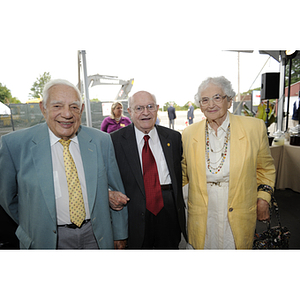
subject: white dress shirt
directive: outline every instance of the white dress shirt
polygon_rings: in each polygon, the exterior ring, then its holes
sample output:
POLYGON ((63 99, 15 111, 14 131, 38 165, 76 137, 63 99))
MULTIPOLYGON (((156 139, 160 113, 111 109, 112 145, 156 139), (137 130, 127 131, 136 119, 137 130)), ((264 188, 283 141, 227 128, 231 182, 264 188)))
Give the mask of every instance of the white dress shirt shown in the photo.
MULTIPOLYGON (((162 185, 171 184, 171 179, 166 161, 162 147, 159 138, 156 128, 155 127, 147 134, 151 137, 150 138, 148 143, 151 150, 155 159, 158 171, 160 183, 162 185)), ((144 144, 144 135, 146 135, 135 127, 136 140, 140 159, 141 167, 142 172, 143 172, 142 161, 142 151, 144 144)))
MULTIPOLYGON (((234 239, 228 218, 228 198, 230 154, 230 138, 228 141, 227 155, 221 170, 217 174, 213 174, 208 170, 207 161, 206 162, 207 191, 208 193, 208 204, 207 225, 204 249, 235 249, 234 239), (220 182, 217 185, 212 183, 220 182)), ((229 122, 229 115, 227 112, 227 117, 220 127, 217 130, 217 135, 215 134, 215 130, 208 125, 210 150, 209 155, 212 167, 217 167, 220 163, 220 158, 223 151, 220 151, 223 147, 229 122)))
MULTIPOLYGON (((222 124, 217 130, 217 136, 214 129, 213 130, 209 124, 208 125, 209 139, 210 149, 209 155, 210 159, 210 163, 212 167, 216 168, 220 163, 221 152, 219 150, 223 147, 227 130, 229 123, 229 115, 227 112, 227 116, 225 120, 222 124), (211 150, 213 148, 213 153, 211 150)), ((229 181, 229 173, 230 151, 230 139, 228 142, 227 155, 223 166, 221 170, 217 174, 213 174, 208 170, 207 161, 206 162, 206 170, 207 182, 229 181)))
MULTIPOLYGON (((63 156, 63 145, 59 142, 60 138, 56 137, 49 128, 50 141, 52 158, 53 174, 56 203, 57 225, 70 224, 69 203, 69 199, 68 186, 65 171, 63 156)), ((86 219, 90 219, 90 213, 89 211, 87 194, 85 177, 77 135, 71 139, 69 149, 75 163, 82 191, 86 214, 86 219)))

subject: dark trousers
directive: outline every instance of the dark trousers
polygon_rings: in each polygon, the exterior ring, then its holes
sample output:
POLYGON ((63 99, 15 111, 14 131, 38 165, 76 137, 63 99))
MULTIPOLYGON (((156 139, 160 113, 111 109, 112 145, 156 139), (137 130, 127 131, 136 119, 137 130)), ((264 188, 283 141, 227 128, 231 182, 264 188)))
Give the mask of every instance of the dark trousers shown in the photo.
POLYGON ((178 249, 178 246, 181 239, 181 230, 179 225, 176 207, 174 201, 173 190, 163 190, 162 192, 163 194, 164 206, 160 212, 156 216, 147 210, 146 211, 145 218, 146 220, 144 241, 141 249, 178 249))
POLYGON ((174 129, 174 119, 169 119, 169 128, 174 129))

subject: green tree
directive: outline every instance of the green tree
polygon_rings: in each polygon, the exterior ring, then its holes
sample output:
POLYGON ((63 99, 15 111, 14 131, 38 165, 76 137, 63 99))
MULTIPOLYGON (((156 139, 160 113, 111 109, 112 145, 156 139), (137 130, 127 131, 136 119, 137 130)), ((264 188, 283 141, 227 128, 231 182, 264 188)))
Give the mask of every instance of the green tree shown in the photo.
POLYGON ((4 84, 3 86, 0 82, 0 102, 5 103, 3 104, 14 103, 20 103, 22 102, 15 97, 12 97, 11 92, 4 84))
POLYGON ((179 107, 175 102, 172 101, 164 103, 163 108, 164 112, 165 111, 169 108, 167 107, 170 107, 170 103, 172 102, 175 109, 176 110, 180 109, 180 105, 179 107))
POLYGON ((6 103, 10 101, 8 100, 12 98, 11 92, 4 84, 3 86, 1 82, 0 84, 0 100, 1 102, 6 104, 6 103))
POLYGON ((22 102, 15 97, 13 97, 8 101, 11 103, 16 103, 14 104, 20 103, 22 102))
POLYGON ((180 107, 180 110, 188 110, 189 108, 189 102, 191 102, 193 107, 195 108, 193 109, 195 109, 199 108, 195 105, 194 101, 190 101, 186 102, 184 106, 180 107))
MULTIPOLYGON (((293 59, 292 62, 291 79, 291 84, 293 84, 299 81, 300 81, 300 59, 293 59)), ((285 83, 286 85, 284 86, 288 86, 289 68, 290 68, 289 61, 288 62, 286 66, 285 83)))
POLYGON ((40 94, 41 96, 44 88, 45 84, 51 80, 51 76, 49 72, 44 72, 44 74, 39 76, 33 84, 32 88, 30 89, 31 91, 32 92, 28 95, 31 97, 36 98, 40 98, 40 94))

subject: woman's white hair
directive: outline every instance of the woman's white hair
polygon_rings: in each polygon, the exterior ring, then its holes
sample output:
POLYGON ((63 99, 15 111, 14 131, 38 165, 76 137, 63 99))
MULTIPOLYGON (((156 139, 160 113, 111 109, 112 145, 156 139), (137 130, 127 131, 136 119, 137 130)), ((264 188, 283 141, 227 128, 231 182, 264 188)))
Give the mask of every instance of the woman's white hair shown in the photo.
POLYGON ((200 105, 199 100, 201 99, 201 95, 202 91, 208 87, 211 84, 215 85, 221 88, 226 95, 227 96, 227 100, 229 101, 234 98, 236 94, 233 89, 232 86, 231 82, 223 76, 218 76, 220 77, 209 77, 201 83, 198 89, 198 93, 195 96, 195 104, 199 107, 200 105))
POLYGON ((45 109, 46 108, 46 104, 49 97, 49 91, 53 86, 60 85, 65 85, 73 88, 77 94, 79 103, 80 105, 80 109, 82 106, 82 101, 81 94, 77 87, 70 82, 64 79, 55 79, 50 81, 44 86, 43 93, 43 98, 42 102, 45 109))

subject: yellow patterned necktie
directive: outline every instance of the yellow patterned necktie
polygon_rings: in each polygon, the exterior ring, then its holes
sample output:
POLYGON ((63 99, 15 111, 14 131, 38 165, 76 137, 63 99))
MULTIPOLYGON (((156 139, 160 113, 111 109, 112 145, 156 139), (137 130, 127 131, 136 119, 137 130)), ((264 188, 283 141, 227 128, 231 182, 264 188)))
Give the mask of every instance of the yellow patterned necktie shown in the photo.
POLYGON ((70 218, 71 222, 80 227, 85 219, 86 214, 84 204, 81 187, 76 168, 74 161, 69 150, 69 147, 71 140, 66 140, 60 139, 59 141, 63 146, 63 153, 64 163, 67 181, 68 185, 69 199, 69 204, 70 218))

